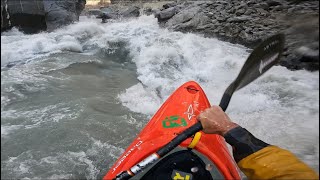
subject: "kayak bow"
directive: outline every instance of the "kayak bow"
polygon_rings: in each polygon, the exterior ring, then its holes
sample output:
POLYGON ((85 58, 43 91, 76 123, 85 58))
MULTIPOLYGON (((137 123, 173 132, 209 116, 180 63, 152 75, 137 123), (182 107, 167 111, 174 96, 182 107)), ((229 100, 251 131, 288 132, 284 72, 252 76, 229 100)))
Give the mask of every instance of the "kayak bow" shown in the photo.
MULTIPOLYGON (((236 164, 229 153, 226 144, 221 136, 199 132, 202 128, 201 122, 197 122, 196 117, 204 110, 211 106, 204 92, 196 82, 191 81, 184 84, 175 91, 166 101, 138 136, 121 156, 106 175, 103 179, 128 179, 139 174, 142 179, 185 179, 191 180, 193 176, 196 179, 211 179, 214 177, 220 179, 240 179, 236 164), (179 150, 179 147, 190 149, 188 150, 179 150), (208 169, 207 165, 215 167, 208 169), (216 177, 216 173, 222 176, 216 177), (193 139, 189 138, 194 134, 193 139), (209 162, 206 166, 204 162, 209 162), (191 151, 193 147, 194 151, 191 151), (145 170, 145 172, 139 173, 145 170)), ((279 61, 284 47, 284 34, 277 34, 270 37, 258 45, 249 56, 236 79, 229 86, 225 91, 219 106, 225 111, 229 103, 233 93, 250 83, 263 74, 279 61)))
MULTIPOLYGON (((196 82, 191 81, 184 84, 175 91, 166 101, 156 113, 134 141, 131 144, 111 168, 104 178, 105 180, 115 178, 117 174, 128 169, 129 169, 142 160, 155 152, 170 141, 184 130, 197 123, 196 116, 205 109, 210 107, 210 104, 203 90, 196 82)), ((223 137, 216 135, 200 132, 193 138, 197 140, 189 138, 181 143, 179 147, 188 148, 193 147, 194 150, 200 153, 211 161, 222 175, 226 179, 240 179, 236 164, 229 152, 223 137)), ((171 174, 173 172, 167 172, 171 174)), ((184 172, 188 174, 189 172, 184 172)))

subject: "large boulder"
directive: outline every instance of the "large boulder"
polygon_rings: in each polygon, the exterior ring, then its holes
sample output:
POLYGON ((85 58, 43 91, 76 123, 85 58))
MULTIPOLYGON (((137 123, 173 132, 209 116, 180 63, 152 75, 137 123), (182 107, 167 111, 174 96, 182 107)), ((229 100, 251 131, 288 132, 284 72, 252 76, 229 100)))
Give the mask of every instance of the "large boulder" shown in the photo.
POLYGON ((44 9, 46 13, 46 19, 47 31, 51 31, 60 27, 64 25, 70 24, 78 19, 76 10, 76 6, 74 1, 57 1, 47 0, 43 0, 44 9))
MULTIPOLYGON (((63 1, 41 0, 1 0, 1 14, 4 14, 4 10, 7 9, 8 11, 7 13, 9 17, 10 25, 8 23, 7 26, 17 26, 22 30, 28 33, 34 33, 40 31, 46 30, 51 31, 64 25, 67 25, 75 21, 79 20, 79 16, 84 7, 86 3, 86 0, 71 0, 63 1), (2 8, 7 7, 8 8, 2 8)), ((2 25, 2 30, 8 27, 2 25)))
POLYGON ((174 16, 177 12, 177 8, 175 7, 171 7, 166 9, 165 10, 156 12, 155 17, 157 18, 159 22, 168 20, 169 19, 174 16))
POLYGON ((184 26, 182 24, 187 22, 191 20, 196 14, 198 14, 201 8, 198 6, 191 6, 193 7, 189 7, 181 11, 170 19, 168 21, 166 24, 169 28, 176 29, 180 29, 176 27, 180 27, 184 26))
POLYGON ((8 5, 6 0, 1 0, 1 31, 8 29, 11 25, 9 12, 8 11, 8 5))

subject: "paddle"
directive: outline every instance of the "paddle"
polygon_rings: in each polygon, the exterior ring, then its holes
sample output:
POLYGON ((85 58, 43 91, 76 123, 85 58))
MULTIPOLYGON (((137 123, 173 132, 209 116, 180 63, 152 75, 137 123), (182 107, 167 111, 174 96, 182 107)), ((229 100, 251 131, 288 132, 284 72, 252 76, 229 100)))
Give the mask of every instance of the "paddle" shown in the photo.
MULTIPOLYGON (((249 56, 241 70, 238 76, 228 87, 224 93, 219 106, 225 111, 227 108, 232 96, 235 91, 240 89, 256 79, 277 63, 281 56, 284 46, 284 34, 278 34, 270 37, 257 46, 249 56)), ((120 180, 129 179, 140 172, 147 167, 152 164, 157 160, 164 156, 180 144, 185 140, 190 137, 197 132, 203 129, 203 128, 200 122, 197 123, 185 130, 171 141, 161 148, 156 152, 146 158, 128 170, 120 173, 115 178, 120 180)))

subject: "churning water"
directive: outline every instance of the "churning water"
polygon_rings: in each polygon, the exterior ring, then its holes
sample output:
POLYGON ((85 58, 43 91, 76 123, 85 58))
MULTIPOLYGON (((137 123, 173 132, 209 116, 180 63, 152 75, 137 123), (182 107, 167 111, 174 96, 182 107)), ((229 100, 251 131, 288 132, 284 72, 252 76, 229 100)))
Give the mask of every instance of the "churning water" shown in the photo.
MULTIPOLYGON (((235 78, 248 55, 248 49, 242 46, 202 37, 198 35, 170 31, 159 27, 156 19, 150 16, 142 16, 137 19, 102 24, 94 20, 83 19, 78 23, 62 28, 50 33, 45 32, 32 35, 26 35, 14 29, 1 35, 1 178, 50 179, 64 178, 91 179, 102 178, 109 168, 170 94, 183 83, 190 80, 197 81, 203 88, 212 104, 218 104, 224 90, 235 78)), ((308 164, 318 171, 319 163, 319 72, 296 71, 292 72, 283 67, 276 66, 253 83, 235 93, 228 108, 227 112, 233 120, 249 130, 259 138, 267 142, 290 150, 308 164)))

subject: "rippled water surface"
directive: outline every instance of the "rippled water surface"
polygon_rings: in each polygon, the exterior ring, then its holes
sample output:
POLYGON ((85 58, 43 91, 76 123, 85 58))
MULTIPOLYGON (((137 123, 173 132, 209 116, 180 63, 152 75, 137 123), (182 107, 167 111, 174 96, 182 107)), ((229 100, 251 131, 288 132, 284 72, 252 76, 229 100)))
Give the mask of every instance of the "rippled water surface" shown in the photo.
MULTIPOLYGON (((26 35, 14 29, 1 35, 1 178, 39 178, 43 179, 72 178, 92 179, 101 178, 127 146, 171 93, 184 82, 191 80, 197 81, 203 88, 212 104, 218 104, 223 92, 236 76, 248 55, 248 51, 245 47, 195 35, 169 31, 158 26, 156 19, 150 16, 142 16, 138 19, 102 24, 94 20, 83 19, 78 23, 62 28, 50 33, 45 32, 33 35, 26 35)), ((318 171, 319 161, 319 72, 297 71, 293 72, 277 65, 256 81, 234 94, 227 112, 233 120, 249 130, 259 138, 267 142, 290 150, 308 164, 318 171)))

